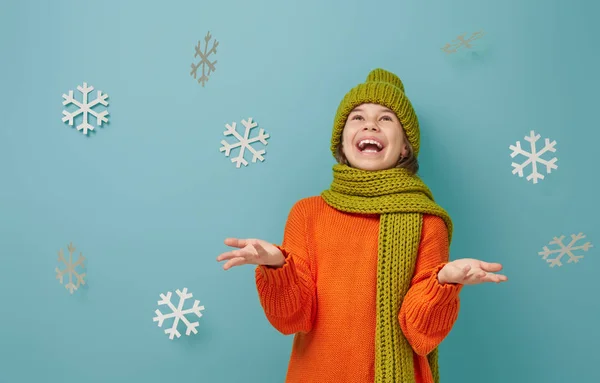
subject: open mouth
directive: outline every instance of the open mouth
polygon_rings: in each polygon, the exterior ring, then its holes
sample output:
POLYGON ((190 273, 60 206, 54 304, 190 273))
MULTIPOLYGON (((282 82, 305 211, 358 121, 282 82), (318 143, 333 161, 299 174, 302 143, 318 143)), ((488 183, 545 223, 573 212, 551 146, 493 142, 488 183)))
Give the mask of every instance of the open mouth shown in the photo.
POLYGON ((380 142, 378 140, 370 139, 363 139, 358 142, 356 146, 359 151, 363 153, 377 153, 383 150, 384 149, 384 145, 380 142))

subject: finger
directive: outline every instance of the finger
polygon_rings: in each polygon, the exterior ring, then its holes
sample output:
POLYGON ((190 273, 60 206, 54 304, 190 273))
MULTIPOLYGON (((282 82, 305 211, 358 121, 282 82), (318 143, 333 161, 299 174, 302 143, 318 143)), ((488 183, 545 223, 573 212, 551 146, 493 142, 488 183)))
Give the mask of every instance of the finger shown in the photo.
POLYGON ((497 272, 501 270, 502 270, 503 266, 499 263, 492 263, 481 261, 480 264, 481 269, 490 272, 497 272))
POLYGON ((508 277, 504 275, 500 274, 496 274, 496 279, 495 281, 496 283, 505 282, 508 280, 508 277))
POLYGON ((247 250, 243 249, 237 249, 239 250, 234 250, 220 254, 217 258, 217 261, 232 260, 230 259, 237 258, 246 258, 249 254, 247 250))
POLYGON ((480 280, 483 282, 490 282, 499 283, 508 280, 508 278, 504 275, 491 273, 487 273, 487 275, 480 280))
POLYGON ((246 246, 248 240, 244 239, 236 238, 226 238, 224 241, 225 245, 235 247, 242 248, 246 246))
POLYGON ((237 257, 239 258, 234 258, 225 263, 223 267, 224 270, 227 270, 233 267, 243 265, 247 263, 245 258, 237 257))
POLYGON ((482 278, 486 277, 486 272, 479 269, 475 269, 472 273, 465 276, 464 277, 461 283, 466 284, 476 284, 481 283, 483 282, 482 278))

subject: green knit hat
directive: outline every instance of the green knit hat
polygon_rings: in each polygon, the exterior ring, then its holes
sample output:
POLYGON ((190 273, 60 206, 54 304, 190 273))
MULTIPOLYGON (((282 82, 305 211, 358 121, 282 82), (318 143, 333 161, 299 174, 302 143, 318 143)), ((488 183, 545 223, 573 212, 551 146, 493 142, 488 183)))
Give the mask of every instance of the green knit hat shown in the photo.
POLYGON ((392 73, 378 67, 370 72, 365 82, 356 86, 347 93, 341 102, 335 116, 331 144, 331 150, 334 156, 336 155, 336 150, 341 141, 342 133, 344 127, 348 116, 353 109, 359 105, 365 103, 376 103, 387 107, 394 111, 401 123, 406 134, 407 138, 413 149, 414 157, 418 156, 420 141, 420 133, 418 119, 416 114, 409 100, 404 93, 404 87, 402 82, 399 77, 392 73))

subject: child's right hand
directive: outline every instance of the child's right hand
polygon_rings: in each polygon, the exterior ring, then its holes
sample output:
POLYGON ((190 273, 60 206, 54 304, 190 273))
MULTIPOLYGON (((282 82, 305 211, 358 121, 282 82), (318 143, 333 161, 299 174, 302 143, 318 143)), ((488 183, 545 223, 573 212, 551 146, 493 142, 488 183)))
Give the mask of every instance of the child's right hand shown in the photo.
POLYGON ((224 243, 229 246, 238 248, 238 249, 222 253, 217 258, 218 262, 227 260, 223 267, 226 271, 232 267, 246 264, 265 265, 276 267, 284 266, 285 258, 282 252, 275 245, 259 239, 249 239, 227 238, 224 243))

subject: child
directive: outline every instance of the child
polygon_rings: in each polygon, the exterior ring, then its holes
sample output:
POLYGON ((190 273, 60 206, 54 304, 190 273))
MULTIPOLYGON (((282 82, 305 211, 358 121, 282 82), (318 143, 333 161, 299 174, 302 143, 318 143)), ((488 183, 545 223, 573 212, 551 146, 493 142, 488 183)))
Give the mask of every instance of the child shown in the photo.
POLYGON ((429 189, 417 175, 420 131, 417 117, 398 76, 382 69, 374 69, 365 82, 351 89, 340 103, 334 121, 331 149, 338 162, 333 168, 333 183, 321 195, 302 199, 292 207, 285 229, 282 245, 278 246, 258 239, 226 238, 225 245, 239 248, 217 256, 217 261, 226 261, 224 269, 245 264, 257 264, 255 275, 260 302, 270 323, 283 334, 295 334, 286 383, 366 382, 439 383, 437 347, 448 334, 457 318, 459 307, 459 292, 464 284, 507 281, 507 276, 496 274, 503 265, 471 259, 449 260, 449 248, 452 232, 452 222, 446 211, 436 204, 429 189))

